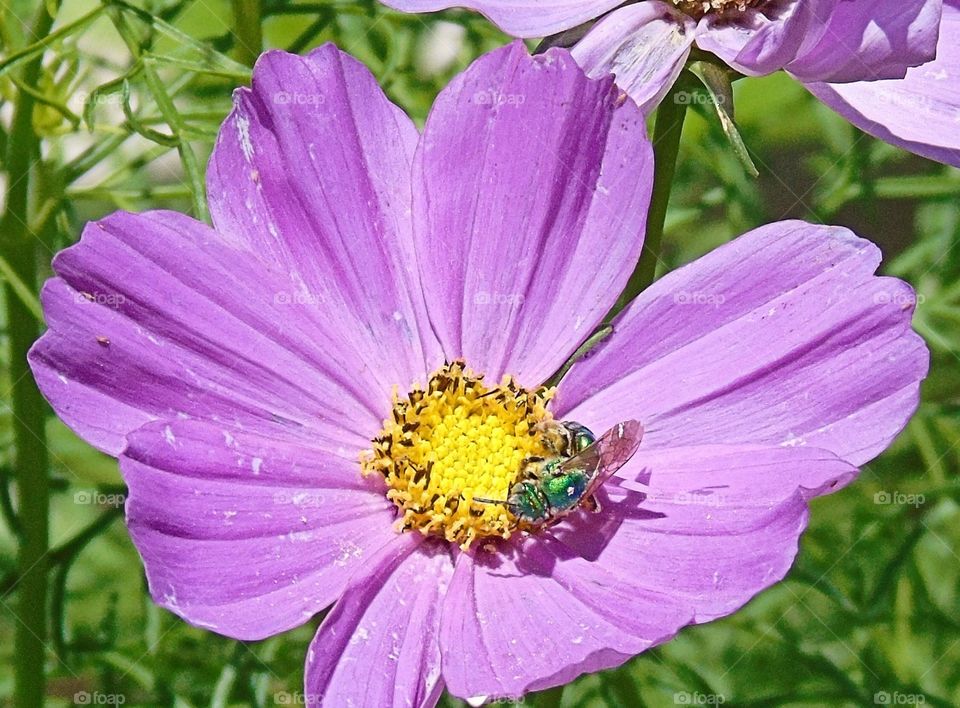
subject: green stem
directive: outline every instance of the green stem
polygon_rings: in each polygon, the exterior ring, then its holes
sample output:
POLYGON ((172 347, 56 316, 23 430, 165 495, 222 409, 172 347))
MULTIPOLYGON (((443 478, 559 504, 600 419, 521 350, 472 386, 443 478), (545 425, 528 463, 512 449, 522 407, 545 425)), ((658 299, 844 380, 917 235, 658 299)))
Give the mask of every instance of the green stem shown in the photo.
POLYGON ((560 708, 565 687, 566 686, 563 685, 535 693, 531 696, 533 705, 537 708, 560 708))
POLYGON ((674 181, 681 137, 688 105, 678 93, 684 91, 682 77, 664 98, 657 110, 653 141, 654 159, 654 182, 650 207, 648 212, 645 239, 642 253, 626 287, 607 319, 611 319, 653 282, 660 257, 660 249, 669 200, 674 181))
POLYGON ((232 0, 235 30, 235 34, 237 41, 237 59, 248 66, 252 66, 263 49, 262 24, 262 5, 261 0, 232 0))
MULTIPOLYGON (((48 458, 45 437, 45 409, 43 399, 31 375, 26 358, 27 352, 39 334, 39 322, 8 280, 4 284, 8 332, 15 462, 21 531, 18 565, 17 623, 14 640, 15 686, 15 705, 30 708, 45 704, 45 653, 48 630, 47 610, 49 520, 48 458)), ((31 92, 20 90, 11 124, 6 159, 8 182, 5 211, 0 219, 0 252, 21 285, 30 292, 37 292, 36 258, 39 239, 28 227, 31 166, 39 157, 39 140, 33 130, 33 112, 36 101, 31 92)), ((24 65, 21 81, 24 86, 36 87, 42 68, 42 52, 24 65)), ((33 24, 32 37, 45 37, 51 28, 53 17, 42 6, 33 24)))

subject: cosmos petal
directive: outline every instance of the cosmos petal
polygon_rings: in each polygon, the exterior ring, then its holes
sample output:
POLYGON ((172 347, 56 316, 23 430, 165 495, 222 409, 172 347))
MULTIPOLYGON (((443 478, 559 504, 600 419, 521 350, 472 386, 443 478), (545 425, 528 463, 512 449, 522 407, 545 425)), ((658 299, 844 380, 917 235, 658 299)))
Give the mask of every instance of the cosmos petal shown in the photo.
POLYGON ((777 71, 795 58, 803 43, 821 32, 828 15, 827 11, 842 0, 772 0, 761 9, 749 8, 729 16, 709 14, 700 21, 697 30, 696 42, 699 47, 715 54, 736 70, 748 76, 761 76, 777 71))
POLYGON ((442 364, 442 354, 426 319, 412 242, 411 203, 411 165, 419 134, 409 118, 388 100, 367 67, 329 43, 303 57, 279 51, 266 52, 255 64, 251 89, 238 89, 233 110, 222 126, 207 172, 211 214, 217 231, 241 242, 293 280, 291 297, 316 301, 325 316, 348 324, 338 332, 370 369, 381 390, 390 391, 395 384, 405 390, 442 364))
POLYGON ((688 624, 708 621, 737 610, 757 593, 782 579, 792 564, 807 517, 806 499, 815 491, 840 485, 857 471, 826 451, 795 448, 727 448, 715 447, 648 455, 644 467, 650 472, 647 497, 639 504, 614 488, 603 512, 619 524, 587 557, 578 546, 598 517, 584 513, 586 525, 565 529, 566 521, 555 528, 556 537, 538 536, 523 541, 515 556, 486 554, 461 556, 448 592, 441 627, 444 678, 451 692, 461 697, 510 697, 568 682, 580 674, 615 667, 637 653, 666 640, 688 624))
POLYGON ((265 435, 222 423, 182 420, 150 423, 129 435, 129 446, 120 458, 121 471, 129 489, 126 511, 129 531, 143 560, 152 597, 158 603, 192 623, 238 639, 262 639, 301 624, 339 597, 351 576, 368 563, 368 556, 398 539, 392 528, 394 509, 381 490, 360 477, 356 454, 332 455, 284 432, 280 425, 265 435))
POLYGON ((666 3, 655 1, 625 6, 603 18, 570 52, 590 77, 600 77, 608 73, 614 74, 620 87, 647 113, 652 112, 679 75, 689 54, 694 38, 695 24, 693 20, 666 3))
POLYGON ((659 280, 639 296, 615 322, 615 333, 572 369, 560 386, 556 405, 559 417, 581 421, 601 430, 629 417, 645 424, 644 449, 722 442, 733 444, 807 445, 827 449, 857 466, 873 458, 898 434, 917 406, 920 383, 928 369, 928 351, 921 338, 909 328, 915 297, 908 285, 896 279, 874 276, 881 257, 877 248, 844 229, 783 221, 754 230, 659 280))
POLYGON ((947 0, 944 5, 936 60, 909 70, 902 80, 868 81, 853 83, 809 83, 805 86, 818 98, 856 126, 878 138, 920 155, 960 168, 960 0, 947 0))
POLYGON ((447 545, 424 542, 419 534, 405 534, 356 576, 320 627, 308 651, 305 675, 306 694, 309 705, 403 706, 433 708, 443 688, 438 636, 442 603, 453 569, 447 545))
POLYGON ((840 2, 834 4, 821 30, 819 41, 806 41, 798 54, 785 68, 803 82, 819 81, 840 82, 902 78, 908 69, 931 61, 936 53, 943 0, 874 0, 869 3, 840 2))
POLYGON ((33 347, 28 358, 38 384, 58 415, 85 440, 114 456, 123 450, 125 434, 151 420, 196 417, 244 422, 256 429, 267 429, 278 419, 289 422, 302 436, 334 450, 343 445, 365 446, 389 409, 389 391, 373 387, 369 371, 338 334, 351 324, 327 317, 325 311, 309 300, 291 301, 278 297, 290 293, 290 279, 259 262, 249 251, 229 243, 204 224, 174 212, 150 212, 139 215, 120 212, 86 226, 79 243, 59 253, 53 263, 57 276, 44 286, 42 299, 49 330, 33 347))
POLYGON ((430 12, 455 7, 461 7, 479 11, 505 32, 517 37, 536 37, 550 35, 573 27, 596 17, 621 4, 621 0, 537 0, 382 0, 384 4, 402 11, 415 13, 430 12))
POLYGON ((532 58, 520 42, 482 56, 440 94, 429 117, 416 158, 415 227, 422 279, 432 323, 448 359, 463 357, 471 367, 497 382, 504 373, 514 374, 524 386, 537 386, 556 371, 612 306, 615 293, 623 288, 641 248, 652 180, 652 155, 641 111, 614 87, 611 78, 590 81, 566 51, 556 49, 532 58))
POLYGON ((564 545, 541 536, 530 536, 511 553, 460 554, 444 605, 440 633, 444 680, 450 693, 467 700, 517 698, 528 692, 568 682, 581 673, 615 666, 663 639, 664 627, 676 628, 693 620, 666 591, 637 589, 621 583, 601 565, 594 568, 589 588, 576 579, 558 572, 559 557, 576 558, 564 545), (646 616, 631 612, 631 602, 649 609, 646 616))
MULTIPOLYGON (((579 575, 589 585, 593 568, 602 568, 630 589, 628 595, 640 590, 669 588, 670 595, 699 624, 736 611, 754 595, 784 577, 793 562, 807 517, 807 499, 839 488, 855 476, 857 469, 825 450, 810 448, 762 448, 754 446, 709 445, 639 453, 617 476, 632 476, 644 491, 641 501, 607 485, 612 499, 603 510, 618 521, 617 530, 590 548, 582 544, 583 527, 575 522, 556 537, 577 553, 577 557, 554 568, 554 576, 579 575)), ((638 603, 628 610, 642 615, 647 611, 638 603)))
POLYGON ((934 57, 942 0, 881 0, 869 3, 848 2, 844 0, 773 0, 761 8, 751 8, 734 16, 708 15, 700 23, 697 33, 698 46, 717 55, 738 71, 751 76, 765 75, 785 67, 803 80, 844 81, 872 80, 902 77, 908 67, 921 65, 934 57))

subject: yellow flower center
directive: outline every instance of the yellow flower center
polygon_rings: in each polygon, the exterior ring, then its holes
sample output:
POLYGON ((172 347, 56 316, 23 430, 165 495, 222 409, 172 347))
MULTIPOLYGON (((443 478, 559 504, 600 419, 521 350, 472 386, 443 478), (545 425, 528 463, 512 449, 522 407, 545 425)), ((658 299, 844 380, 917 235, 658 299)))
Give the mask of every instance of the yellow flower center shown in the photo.
POLYGON ((698 18, 710 13, 719 14, 738 11, 742 12, 749 8, 760 4, 765 0, 672 0, 673 4, 685 13, 698 18))
POLYGON ((400 528, 440 537, 468 548, 475 540, 490 537, 508 538, 520 523, 507 506, 474 499, 507 500, 512 486, 519 480, 527 457, 548 457, 549 436, 542 434, 553 418, 545 406, 553 395, 553 389, 525 390, 507 376, 498 386, 486 386, 481 375, 474 375, 459 361, 446 365, 432 375, 425 389, 416 387, 405 397, 394 396, 392 417, 384 422, 383 430, 373 441, 373 449, 361 455, 362 473, 383 475, 388 487, 387 497, 398 506, 400 528))

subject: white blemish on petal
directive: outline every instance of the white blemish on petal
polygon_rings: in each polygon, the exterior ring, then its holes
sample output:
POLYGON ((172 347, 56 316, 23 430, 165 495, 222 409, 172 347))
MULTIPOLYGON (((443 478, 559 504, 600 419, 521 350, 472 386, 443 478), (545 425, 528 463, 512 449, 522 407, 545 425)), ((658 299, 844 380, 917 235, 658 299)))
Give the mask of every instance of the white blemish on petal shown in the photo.
POLYGON ((249 119, 239 114, 236 122, 240 144, 244 157, 248 162, 252 161, 254 151, 249 134, 249 119))
POLYGON ((259 475, 261 467, 263 460, 259 457, 254 457, 251 462, 251 467, 254 475, 259 475))
POLYGON ((68 384, 68 380, 66 376, 61 373, 57 373, 57 377, 60 382, 64 384, 68 384))
POLYGON ((806 445, 806 441, 804 437, 797 436, 792 433, 788 433, 787 437, 785 439, 781 444, 782 446, 789 447, 794 447, 806 445))
POLYGON ((582 643, 584 638, 582 637, 584 636, 577 636, 571 640, 571 644, 578 645, 582 643))
POLYGON ((393 319, 399 322, 403 319, 403 317, 402 313, 398 311, 393 311, 393 319))
POLYGON ((338 549, 340 552, 337 558, 335 559, 334 564, 341 567, 345 566, 351 558, 360 558, 363 554, 363 549, 354 543, 349 541, 338 541, 338 549))
POLYGON ((171 585, 169 591, 163 595, 161 605, 170 609, 178 608, 178 602, 175 590, 171 585))
POLYGON ((170 426, 168 424, 164 429, 163 435, 167 443, 172 446, 176 440, 175 436, 170 426))
POLYGON ((313 541, 315 537, 310 531, 303 531, 297 532, 295 531, 291 531, 284 537, 287 542, 292 543, 300 543, 313 541))
POLYGON ((396 661, 399 659, 400 655, 399 634, 393 631, 391 634, 392 641, 391 646, 391 650, 387 658, 392 661, 396 661))

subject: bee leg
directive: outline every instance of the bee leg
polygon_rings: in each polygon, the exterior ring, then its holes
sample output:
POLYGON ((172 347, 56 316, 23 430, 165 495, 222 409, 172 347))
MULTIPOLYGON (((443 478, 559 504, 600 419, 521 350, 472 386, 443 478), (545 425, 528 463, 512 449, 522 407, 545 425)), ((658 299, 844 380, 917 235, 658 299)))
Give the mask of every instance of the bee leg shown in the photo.
POLYGON ((592 513, 599 513, 602 509, 600 502, 595 496, 590 496, 585 498, 584 498, 581 504, 583 508, 592 513))
POLYGON ((537 456, 530 456, 523 459, 520 465, 520 472, 522 478, 529 479, 539 479, 543 477, 542 473, 544 458, 537 456))

